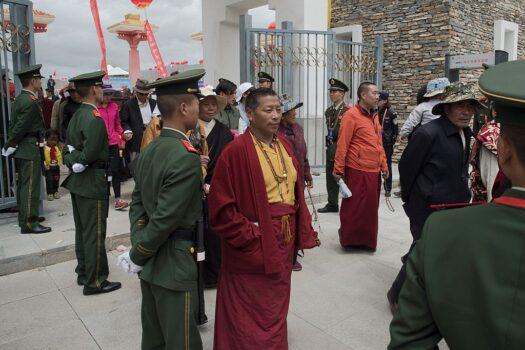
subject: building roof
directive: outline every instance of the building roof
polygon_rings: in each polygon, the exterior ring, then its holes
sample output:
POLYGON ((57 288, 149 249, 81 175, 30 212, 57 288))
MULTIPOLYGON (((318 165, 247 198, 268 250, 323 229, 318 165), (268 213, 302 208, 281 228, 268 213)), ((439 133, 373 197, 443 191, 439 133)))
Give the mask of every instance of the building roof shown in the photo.
MULTIPOLYGON (((135 31, 143 31, 145 23, 145 21, 140 20, 140 14, 125 14, 125 20, 117 23, 107 28, 108 31, 112 33, 124 32, 135 31)), ((155 31, 159 29, 158 26, 150 23, 152 30, 155 31)))

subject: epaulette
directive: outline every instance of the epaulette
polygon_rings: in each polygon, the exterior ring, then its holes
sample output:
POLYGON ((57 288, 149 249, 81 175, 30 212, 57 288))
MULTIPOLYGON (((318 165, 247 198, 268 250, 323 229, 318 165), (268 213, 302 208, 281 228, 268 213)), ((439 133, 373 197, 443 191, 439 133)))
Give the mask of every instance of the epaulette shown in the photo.
POLYGON ((31 94, 29 95, 32 101, 38 100, 37 99, 37 97, 31 94))
POLYGON ((101 115, 99 111, 97 110, 99 109, 94 109, 93 108, 92 113, 95 117, 101 117, 101 115))
POLYGON ((193 153, 198 154, 198 152, 192 145, 189 141, 181 139, 181 141, 183 145, 188 151, 189 152, 193 153))

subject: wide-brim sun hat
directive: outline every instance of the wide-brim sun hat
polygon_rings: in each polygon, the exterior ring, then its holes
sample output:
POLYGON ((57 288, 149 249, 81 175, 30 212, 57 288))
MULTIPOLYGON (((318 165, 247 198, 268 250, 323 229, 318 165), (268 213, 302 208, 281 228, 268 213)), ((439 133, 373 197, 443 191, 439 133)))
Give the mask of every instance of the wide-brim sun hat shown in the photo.
POLYGON ((434 97, 436 96, 444 93, 446 88, 450 85, 450 82, 448 78, 439 78, 429 81, 427 84, 427 91, 425 95, 423 96, 426 98, 434 97))
POLYGON ((432 112, 435 115, 444 115, 444 105, 451 104, 464 101, 472 101, 476 106, 479 109, 483 108, 483 106, 476 97, 476 96, 472 90, 470 85, 463 83, 458 82, 449 85, 445 89, 443 93, 444 97, 442 101, 433 107, 432 112))
POLYGON ((213 87, 209 85, 202 88, 200 90, 199 100, 201 101, 207 98, 214 98, 217 104, 218 108, 218 113, 219 113, 224 110, 227 105, 228 101, 226 97, 224 96, 220 96, 215 93, 213 87))
POLYGON ((247 82, 244 82, 246 83, 242 83, 237 89, 236 94, 236 101, 239 102, 240 102, 244 94, 251 89, 255 88, 254 87, 251 83, 247 82))

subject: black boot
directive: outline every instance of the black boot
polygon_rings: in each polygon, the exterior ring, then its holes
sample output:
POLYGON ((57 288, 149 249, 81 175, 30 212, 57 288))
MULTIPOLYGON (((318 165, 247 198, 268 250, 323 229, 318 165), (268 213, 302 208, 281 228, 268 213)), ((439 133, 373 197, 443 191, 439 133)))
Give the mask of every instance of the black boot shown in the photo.
POLYGON ((39 224, 31 228, 22 228, 21 231, 22 234, 41 234, 51 232, 51 228, 49 227, 43 226, 39 224))
POLYGON ((318 213, 330 213, 332 212, 337 213, 339 210, 338 206, 334 206, 329 204, 328 203, 325 207, 317 209, 318 213))
POLYGON ((102 284, 100 288, 96 288, 85 286, 84 285, 83 294, 86 295, 92 295, 96 294, 107 293, 117 290, 121 288, 121 283, 119 282, 110 282, 106 280, 102 284))

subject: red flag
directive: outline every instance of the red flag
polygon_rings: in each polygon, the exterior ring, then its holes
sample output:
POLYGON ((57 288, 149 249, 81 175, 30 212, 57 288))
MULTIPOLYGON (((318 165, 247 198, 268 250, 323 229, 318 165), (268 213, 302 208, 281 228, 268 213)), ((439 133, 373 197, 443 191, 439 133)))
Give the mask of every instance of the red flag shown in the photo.
MULTIPOLYGON (((97 1, 98 0, 90 0, 90 4, 93 17, 101 50, 102 55, 101 66, 101 70, 105 71, 107 73, 106 49, 105 41, 101 25, 98 8, 97 1)), ((106 77, 104 78, 107 78, 107 74, 106 77)))
POLYGON ((146 20, 144 29, 152 55, 157 65, 157 67, 162 77, 167 77, 168 73, 157 44, 151 27, 148 20, 146 20))

